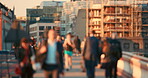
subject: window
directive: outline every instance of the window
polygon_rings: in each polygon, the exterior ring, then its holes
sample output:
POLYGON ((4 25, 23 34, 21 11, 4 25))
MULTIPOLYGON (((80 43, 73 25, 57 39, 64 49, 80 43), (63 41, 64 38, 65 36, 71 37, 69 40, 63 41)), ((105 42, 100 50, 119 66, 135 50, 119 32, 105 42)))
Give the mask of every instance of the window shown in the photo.
POLYGON ((48 30, 52 29, 51 28, 51 26, 48 26, 48 30))
POLYGON ((37 36, 37 33, 32 33, 29 35, 33 36, 37 36))
POLYGON ((148 43, 145 43, 145 49, 148 49, 148 43))
POLYGON ((124 43, 123 47, 124 45, 124 49, 129 49, 130 48, 130 44, 128 43, 124 43))
POLYGON ((65 28, 63 27, 62 26, 61 31, 65 31, 65 28))
POLYGON ((44 32, 39 32, 39 36, 43 35, 44 32))
POLYGON ((134 43, 133 47, 135 48, 133 49, 139 49, 139 43, 134 43))
POLYGON ((44 30, 44 26, 39 26, 39 30, 44 30))

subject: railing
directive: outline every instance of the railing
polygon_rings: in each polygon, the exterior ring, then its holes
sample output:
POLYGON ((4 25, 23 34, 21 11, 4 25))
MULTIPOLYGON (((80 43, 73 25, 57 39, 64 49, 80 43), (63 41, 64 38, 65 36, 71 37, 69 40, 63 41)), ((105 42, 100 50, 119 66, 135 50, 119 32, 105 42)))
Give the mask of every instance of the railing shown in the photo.
POLYGON ((122 60, 121 58, 118 62, 118 75, 122 75, 123 77, 124 78, 147 78, 148 74, 148 58, 141 56, 139 56, 133 53, 127 52, 123 52, 123 55, 122 60))
POLYGON ((14 72, 15 67, 17 63, 17 59, 16 61, 14 51, 0 51, 0 78, 5 78, 18 77, 14 72))

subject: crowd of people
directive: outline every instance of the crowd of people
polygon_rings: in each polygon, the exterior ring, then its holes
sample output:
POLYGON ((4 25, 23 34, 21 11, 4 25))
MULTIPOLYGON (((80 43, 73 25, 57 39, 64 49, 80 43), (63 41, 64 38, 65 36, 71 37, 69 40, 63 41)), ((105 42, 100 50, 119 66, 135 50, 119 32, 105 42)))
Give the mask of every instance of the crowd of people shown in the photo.
POLYGON ((86 72, 86 74, 87 78, 95 78, 95 68, 100 68, 105 69, 105 77, 108 78, 113 78, 111 77, 117 78, 117 64, 118 60, 122 57, 122 51, 120 43, 116 38, 116 34, 114 34, 113 33, 112 38, 107 38, 101 39, 100 37, 96 37, 94 36, 95 32, 93 31, 92 30, 89 34, 89 36, 84 37, 83 41, 80 40, 78 36, 74 36, 70 33, 67 34, 65 39, 59 35, 57 34, 55 30, 51 29, 52 30, 49 30, 47 34, 47 38, 42 38, 38 44, 37 46, 36 41, 32 36, 30 39, 24 38, 22 38, 20 42, 20 46, 17 51, 18 51, 17 57, 21 71, 21 78, 33 78, 33 74, 39 69, 41 68, 43 71, 45 78, 60 78, 60 74, 63 75, 65 70, 68 71, 72 69, 72 57, 75 53, 75 56, 80 56, 82 57, 81 64, 82 72, 86 72))

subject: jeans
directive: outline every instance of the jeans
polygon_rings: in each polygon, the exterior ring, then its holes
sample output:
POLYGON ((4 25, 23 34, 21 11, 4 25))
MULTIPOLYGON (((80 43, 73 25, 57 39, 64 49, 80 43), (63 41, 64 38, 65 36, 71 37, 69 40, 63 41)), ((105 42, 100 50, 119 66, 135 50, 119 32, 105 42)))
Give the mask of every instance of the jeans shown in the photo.
POLYGON ((85 60, 85 64, 87 76, 89 78, 95 78, 95 63, 97 62, 89 60, 85 60))

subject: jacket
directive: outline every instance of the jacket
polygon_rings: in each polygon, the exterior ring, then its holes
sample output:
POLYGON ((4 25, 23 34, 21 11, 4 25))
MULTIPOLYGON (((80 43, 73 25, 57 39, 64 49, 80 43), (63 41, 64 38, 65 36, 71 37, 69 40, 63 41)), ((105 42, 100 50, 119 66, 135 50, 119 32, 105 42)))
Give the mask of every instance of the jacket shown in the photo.
POLYGON ((100 59, 101 52, 99 50, 99 40, 95 37, 88 37, 86 40, 83 52, 82 53, 82 54, 84 58, 84 60, 89 60, 98 62, 100 59))

